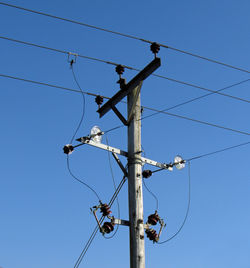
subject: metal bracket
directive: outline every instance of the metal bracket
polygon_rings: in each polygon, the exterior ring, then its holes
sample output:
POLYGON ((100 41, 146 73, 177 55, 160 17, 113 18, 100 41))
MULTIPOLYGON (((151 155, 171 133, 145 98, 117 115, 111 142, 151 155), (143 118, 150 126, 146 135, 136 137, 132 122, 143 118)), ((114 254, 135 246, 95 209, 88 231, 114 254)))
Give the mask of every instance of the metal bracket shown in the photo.
POLYGON ((130 222, 126 220, 118 219, 117 219, 113 217, 111 217, 111 222, 116 225, 119 225, 130 226, 130 222))
POLYGON ((76 62, 76 60, 78 56, 78 54, 77 53, 69 52, 68 51, 68 56, 67 60, 70 64, 71 62, 71 65, 76 62))
POLYGON ((123 165, 122 164, 120 160, 117 155, 113 152, 112 153, 112 154, 117 163, 123 172, 125 177, 128 177, 128 175, 127 171, 123 165))
POLYGON ((127 120, 123 117, 123 116, 115 106, 112 106, 111 108, 122 122, 123 124, 127 126, 128 124, 127 120))
MULTIPOLYGON (((101 143, 97 143, 92 140, 81 138, 81 140, 78 139, 79 142, 80 140, 83 144, 87 144, 104 150, 127 157, 128 157, 128 153, 127 152, 117 148, 106 145, 101 143)), ((173 170, 173 167, 169 166, 169 164, 161 163, 155 161, 144 157, 141 157, 142 164, 147 164, 171 171, 173 170)))

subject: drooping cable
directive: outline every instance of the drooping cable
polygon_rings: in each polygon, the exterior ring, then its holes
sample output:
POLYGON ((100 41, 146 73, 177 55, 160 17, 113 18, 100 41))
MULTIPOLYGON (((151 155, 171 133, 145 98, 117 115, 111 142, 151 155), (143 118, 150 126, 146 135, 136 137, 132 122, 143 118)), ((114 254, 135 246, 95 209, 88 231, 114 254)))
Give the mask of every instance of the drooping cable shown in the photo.
POLYGON ((99 201, 101 200, 98 194, 97 193, 91 186, 84 182, 82 180, 75 176, 71 170, 69 160, 69 155, 67 155, 67 168, 71 176, 76 180, 91 190, 95 195, 99 201))
MULTIPOLYGON (((145 188, 151 196, 155 199, 156 205, 156 206, 155 210, 157 211, 159 207, 159 202, 157 197, 149 188, 146 183, 144 178, 142 179, 143 183, 143 184, 145 188)), ((142 145, 142 151, 145 158, 146 156, 146 154, 144 149, 142 145)), ((144 165, 142 169, 143 171, 144 169, 144 165)))
POLYGON ((156 201, 156 205, 155 210, 157 211, 159 207, 158 203, 159 205, 159 202, 157 196, 149 189, 145 182, 145 179, 143 179, 143 184, 146 189, 152 196, 155 200, 156 201))
POLYGON ((188 183, 188 203, 186 213, 183 221, 180 227, 175 234, 170 237, 167 239, 163 241, 159 242, 156 243, 158 244, 163 244, 168 242, 174 238, 180 233, 184 226, 187 220, 189 213, 190 209, 191 195, 191 181, 190 166, 190 162, 188 162, 188 178, 189 176, 188 183))
POLYGON ((86 105, 85 96, 83 91, 76 77, 73 66, 75 64, 72 64, 71 67, 72 73, 74 80, 78 87, 81 93, 83 103, 82 114, 80 120, 74 133, 71 139, 70 144, 72 144, 73 140, 74 140, 77 133, 78 133, 79 129, 80 128, 84 118, 85 114, 85 109, 86 105))
MULTIPOLYGON (((41 15, 55 19, 71 23, 86 27, 105 32, 110 33, 116 35, 122 36, 126 38, 137 40, 151 44, 155 42, 148 40, 136 36, 123 33, 92 25, 77 21, 69 19, 46 13, 26 8, 18 6, 3 2, 0 2, 0 6, 1 5, 13 8, 32 13, 36 14, 41 15)), ((175 51, 184 54, 204 60, 213 63, 229 68, 243 72, 248 73, 250 73, 250 71, 239 67, 235 66, 216 60, 193 53, 183 50, 164 44, 158 43, 161 47, 175 51)))
MULTIPOLYGON (((72 75, 73 75, 74 80, 78 87, 81 93, 82 98, 83 102, 82 114, 80 118, 80 120, 72 137, 70 141, 70 144, 72 144, 73 140, 74 140, 77 133, 83 121, 85 114, 85 98, 84 93, 81 87, 76 78, 73 67, 73 64, 71 64, 72 75)), ((70 168, 70 161, 69 154, 67 154, 67 168, 69 172, 70 175, 76 180, 85 186, 93 192, 99 201, 100 202, 101 200, 98 194, 97 193, 91 186, 84 182, 75 175, 73 173, 70 168)))
MULTIPOLYGON (((208 88, 193 84, 183 81, 171 78, 162 75, 154 74, 153 72, 152 76, 153 76, 167 80, 176 83, 190 87, 199 89, 201 90, 210 92, 212 94, 207 94, 203 96, 196 98, 178 105, 176 107, 186 104, 205 97, 215 93, 221 95, 225 97, 227 97, 240 101, 248 103, 250 103, 250 100, 245 99, 235 96, 220 92, 226 89, 249 81, 249 79, 240 82, 216 91, 208 88)), ((1 36, 0 37, 0 38, 6 40, 22 44, 44 49, 65 54, 72 54, 72 53, 64 50, 53 48, 42 45, 19 40, 7 37, 1 36)), ((76 53, 73 53, 75 55, 78 57, 91 60, 100 62, 117 66, 120 64, 113 62, 97 58, 87 56, 76 53)), ((130 66, 122 65, 125 68, 135 71, 139 72, 142 70, 130 66)))

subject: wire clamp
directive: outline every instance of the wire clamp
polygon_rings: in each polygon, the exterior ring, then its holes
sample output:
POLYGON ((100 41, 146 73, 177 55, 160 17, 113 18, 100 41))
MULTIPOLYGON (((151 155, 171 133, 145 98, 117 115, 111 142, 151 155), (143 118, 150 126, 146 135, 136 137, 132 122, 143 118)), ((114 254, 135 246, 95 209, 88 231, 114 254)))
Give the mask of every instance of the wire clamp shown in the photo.
POLYGON ((76 63, 76 58, 77 60, 78 54, 77 53, 69 52, 68 51, 68 56, 67 60, 70 64, 71 68, 73 64, 76 63))

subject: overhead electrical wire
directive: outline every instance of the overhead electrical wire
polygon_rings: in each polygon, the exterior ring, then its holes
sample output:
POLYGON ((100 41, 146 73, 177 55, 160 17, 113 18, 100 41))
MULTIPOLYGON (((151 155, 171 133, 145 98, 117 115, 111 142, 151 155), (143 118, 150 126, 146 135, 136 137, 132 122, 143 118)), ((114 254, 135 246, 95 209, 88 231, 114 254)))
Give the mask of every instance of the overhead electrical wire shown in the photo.
MULTIPOLYGON (((217 128, 222 129, 236 133, 245 135, 250 136, 250 134, 249 132, 241 131, 236 129, 230 128, 223 126, 219 125, 204 121, 180 115, 171 113, 165 111, 161 111, 156 109, 145 106, 142 106, 146 109, 157 112, 158 113, 166 114, 167 115, 178 118, 194 122, 209 126, 211 126, 217 128)), ((147 118, 143 118, 141 120, 145 119, 147 118)))
MULTIPOLYGON (((125 34, 94 26, 63 18, 48 14, 28 9, 12 5, 2 2, 0 2, 1 5, 3 5, 20 9, 30 12, 62 20, 73 23, 80 24, 80 25, 111 33, 129 38, 138 40, 149 43, 152 43, 152 41, 147 40, 134 36, 125 34)), ((250 143, 250 142, 230 147, 210 153, 191 158, 188 160, 189 166, 189 195, 188 206, 187 210, 186 215, 182 224, 178 231, 170 238, 162 242, 158 242, 158 244, 162 244, 167 242, 171 240, 176 236, 177 236, 182 229, 186 222, 189 211, 190 205, 190 161, 201 158, 206 156, 224 151, 245 145, 250 143)), ((202 56, 172 47, 168 46, 164 44, 158 44, 162 47, 195 57, 214 63, 240 71, 250 73, 250 71, 215 60, 202 56)), ((166 110, 158 111, 156 113, 163 113, 185 119, 190 120, 195 122, 204 123, 204 122, 199 120, 193 119, 178 115, 171 114, 165 112, 166 110)), ((206 122, 208 125, 221 128, 243 134, 250 135, 249 133, 244 132, 220 126, 206 122)), ((88 249, 93 240, 95 235, 95 230, 90 239, 86 251, 88 249)), ((198 99, 202 98, 211 94, 217 93, 223 89, 210 93, 200 97, 198 99)), ((193 86, 193 85, 183 82, 187 85, 193 86)), ((147 106, 143 108, 149 109, 147 106)), ((160 78, 161 76, 156 75, 160 78)), ((164 79, 169 79, 168 77, 164 79)), ((97 233, 98 227, 96 231, 97 233)), ((244 81, 250 81, 249 80, 244 81)), ((226 94, 220 94, 225 95, 226 94)), ((108 63, 111 64, 113 63, 108 63)), ((184 104, 179 104, 182 105, 184 104)), ((166 108, 169 109, 171 108, 166 108)), ((144 119, 147 117, 143 118, 144 119)), ((77 267, 79 266, 74 266, 77 267)))
MULTIPOLYGON (((77 79, 73 68, 73 63, 75 62, 72 62, 71 67, 72 73, 74 80, 78 87, 82 96, 83 102, 82 114, 80 118, 79 122, 73 135, 70 141, 70 144, 72 144, 73 140, 74 140, 77 133, 83 121, 85 114, 85 105, 86 107, 85 97, 84 93, 77 79)), ((70 175, 76 180, 85 186, 93 192, 99 201, 100 202, 101 200, 99 196, 95 190, 88 184, 80 179, 75 175, 73 173, 70 168, 70 158, 68 153, 67 156, 67 168, 68 170, 70 175)))
POLYGON ((70 144, 72 144, 73 140, 74 140, 77 133, 78 133, 79 129, 80 128, 84 118, 85 114, 85 110, 86 104, 85 95, 76 77, 74 70, 74 64, 75 63, 71 64, 72 75, 73 75, 74 80, 78 87, 81 93, 82 98, 83 102, 83 106, 82 113, 80 120, 73 135, 71 139, 70 144))
MULTIPOLYGON (((226 87, 218 90, 214 90, 204 87, 190 83, 176 79, 175 79, 161 75, 155 74, 153 72, 152 76, 153 76, 170 81, 176 83, 186 86, 199 89, 201 90, 210 92, 210 94, 206 94, 200 97, 194 99, 191 101, 197 100, 201 98, 203 98, 212 94, 217 94, 222 96, 227 97, 240 101, 248 103, 250 103, 250 100, 245 99, 235 96, 220 92, 224 90, 238 85, 249 81, 250 79, 247 79, 242 81, 226 87)), ((114 62, 88 56, 70 52, 63 50, 55 48, 53 48, 38 44, 28 42, 7 37, 1 36, 0 35, 0 39, 6 40, 17 43, 36 47, 52 51, 69 55, 71 54, 81 58, 108 64, 110 65, 117 66, 120 64, 114 62)), ((139 72, 142 70, 140 69, 125 65, 122 65, 124 68, 135 71, 139 72)))
MULTIPOLYGON (((55 15, 42 12, 26 8, 19 6, 14 5, 4 2, 0 2, 0 6, 1 5, 17 9, 31 13, 32 13, 44 16, 63 21, 75 24, 93 29, 109 33, 127 38, 136 40, 151 44, 155 42, 156 41, 146 40, 146 39, 116 31, 111 30, 93 25, 61 17, 55 15)), ((179 49, 162 43, 157 43, 162 47, 171 50, 194 57, 216 64, 232 69, 246 73, 250 74, 249 70, 245 69, 232 65, 216 60, 203 56, 184 50, 179 49)))
MULTIPOLYGON (((81 253, 74 266, 74 268, 78 268, 84 257, 88 250, 96 235, 99 228, 98 223, 91 235, 89 239, 85 245, 85 246, 81 253)), ((111 207, 112 207, 112 203, 113 204, 126 180, 126 179, 125 175, 117 187, 115 192, 112 197, 108 205, 111 207)), ((101 225, 103 223, 104 217, 101 217, 100 222, 101 225)))
MULTIPOLYGON (((157 196, 150 190, 145 181, 145 178, 142 178, 143 184, 145 188, 151 196, 155 199, 156 203, 155 211, 158 211, 159 206, 159 202, 157 196)), ((144 149, 142 146, 143 156, 146 157, 146 154, 144 149)), ((144 165, 142 169, 143 171, 144 169, 144 165)))
MULTIPOLYGON (((243 131, 231 128, 226 127, 208 122, 180 115, 171 113, 146 106, 143 106, 144 109, 147 109, 151 111, 168 115, 174 117, 190 121, 205 125, 211 126, 217 128, 226 130, 232 132, 245 135, 250 136, 250 133, 248 132, 243 131)), ((58 86, 41 82, 33 81, 35 80, 30 80, 13 76, 6 75, 4 74, 0 74, 0 77, 3 77, 18 80, 27 82, 40 85, 47 86, 60 89, 67 90, 80 93, 80 91, 69 88, 58 86)), ((123 125, 118 125, 120 126, 115 127, 107 131, 112 131, 119 128, 123 127, 123 125)), ((93 96, 97 96, 99 95, 87 92, 84 92, 84 94, 87 94, 93 96)), ((107 99, 111 99, 110 98, 102 96, 107 99)), ((146 117, 141 119, 142 120, 146 119, 146 117)))
POLYGON ((99 196, 95 190, 89 185, 80 179, 76 176, 75 176, 71 170, 69 162, 69 157, 67 154, 67 168, 70 174, 74 179, 88 188, 92 191, 99 201, 101 200, 99 196))
POLYGON ((145 188, 151 195, 155 200, 156 201, 156 205, 155 210, 158 211, 159 207, 159 202, 157 196, 150 190, 145 182, 145 180, 143 177, 143 184, 145 188))
POLYGON ((188 162, 196 160, 202 158, 207 157, 211 155, 212 155, 226 151, 240 147, 247 145, 249 145, 250 143, 250 141, 246 142, 232 146, 228 147, 218 150, 208 153, 200 155, 187 159, 188 162))
POLYGON ((180 233, 184 226, 187 220, 189 213, 190 209, 191 197, 191 181, 190 166, 190 162, 188 162, 188 203, 185 216, 183 221, 181 225, 177 231, 176 231, 174 235, 173 235, 167 239, 163 241, 157 242, 157 244, 163 244, 168 242, 174 238, 180 233))
POLYGON ((189 100, 175 105, 164 109, 157 112, 151 114, 147 116, 145 116, 140 120, 145 119, 154 116, 162 112, 168 111, 173 109, 190 103, 201 99, 208 96, 213 95, 215 93, 217 93, 223 90, 225 90, 233 87, 244 83, 250 81, 250 79, 246 79, 246 80, 241 81, 225 87, 214 92, 208 93, 204 95, 198 96, 200 97, 193 98, 189 100))

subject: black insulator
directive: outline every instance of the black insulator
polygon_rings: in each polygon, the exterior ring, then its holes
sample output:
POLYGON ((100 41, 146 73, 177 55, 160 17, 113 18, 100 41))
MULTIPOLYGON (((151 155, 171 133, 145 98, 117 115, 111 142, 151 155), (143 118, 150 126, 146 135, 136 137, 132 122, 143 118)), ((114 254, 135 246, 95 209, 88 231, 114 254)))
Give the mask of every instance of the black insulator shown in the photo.
POLYGON ((105 203, 106 204, 102 204, 100 209, 104 217, 110 215, 111 213, 111 211, 109 205, 105 203))
POLYGON ((103 232, 105 233, 109 233, 113 231, 114 229, 114 225, 110 222, 104 222, 103 226, 102 227, 103 232))
POLYGON ((115 71, 116 69, 116 71, 118 75, 122 75, 124 72, 124 67, 121 65, 117 65, 115 71))
POLYGON ((155 42, 151 44, 150 48, 152 52, 156 55, 159 51, 160 49, 160 45, 157 43, 155 42))
POLYGON ((151 241, 156 242, 159 240, 158 233, 157 235, 156 230, 152 229, 148 229, 144 232, 146 232, 147 236, 151 241))
POLYGON ((63 149, 64 153, 67 154, 71 154, 73 152, 74 148, 71 144, 68 144, 64 146, 63 149))
POLYGON ((103 97, 99 95, 97 97, 96 95, 95 101, 99 107, 103 102, 103 97))
POLYGON ((152 225, 156 225, 160 219, 160 218, 157 212, 155 212, 155 213, 148 216, 148 223, 152 225))
POLYGON ((148 178, 152 176, 152 171, 150 170, 144 170, 142 173, 143 178, 148 178))

